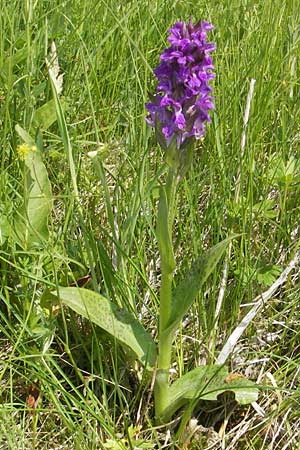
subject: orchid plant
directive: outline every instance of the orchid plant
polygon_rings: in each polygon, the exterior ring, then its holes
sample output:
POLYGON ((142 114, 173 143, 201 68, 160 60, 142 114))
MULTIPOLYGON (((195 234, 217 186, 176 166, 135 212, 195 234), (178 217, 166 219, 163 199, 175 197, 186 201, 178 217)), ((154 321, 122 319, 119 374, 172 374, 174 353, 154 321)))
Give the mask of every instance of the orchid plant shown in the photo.
POLYGON ((207 32, 213 28, 208 22, 198 22, 194 27, 191 21, 187 24, 183 22, 176 23, 170 30, 169 41, 171 45, 160 56, 161 63, 154 71, 158 81, 157 92, 154 96, 150 95, 151 103, 145 104, 150 116, 146 119, 148 124, 154 128, 158 142, 165 152, 165 158, 169 167, 166 185, 161 187, 158 212, 157 233, 161 264, 160 313, 158 358, 155 391, 156 414, 158 418, 168 403, 168 382, 174 332, 169 326, 172 322, 172 290, 173 274, 176 266, 173 253, 172 240, 172 232, 175 209, 177 183, 187 171, 192 161, 193 142, 202 138, 205 133, 205 123, 211 120, 207 111, 214 109, 209 81, 214 78, 214 68, 210 54, 215 48, 214 43, 207 43, 207 32))
MULTIPOLYGON (((198 400, 216 400, 219 395, 226 391, 234 392, 236 400, 242 404, 256 401, 258 392, 253 382, 242 377, 230 378, 226 367, 219 365, 208 365, 195 368, 170 384, 169 371, 172 365, 172 346, 181 322, 196 298, 201 288, 215 268, 232 238, 227 238, 204 253, 193 263, 187 273, 175 284, 173 279, 176 266, 172 238, 176 207, 177 187, 191 166, 196 142, 204 138, 207 123, 211 121, 209 113, 214 107, 213 99, 211 95, 212 88, 209 83, 215 77, 211 54, 215 49, 215 44, 207 42, 207 35, 214 27, 207 22, 199 22, 194 25, 191 20, 187 23, 178 22, 170 29, 169 46, 160 56, 161 61, 154 72, 158 81, 156 93, 150 96, 150 102, 145 105, 149 114, 146 120, 150 126, 154 128, 157 141, 163 149, 167 171, 164 183, 161 184, 157 218, 157 238, 160 257, 161 282, 160 291, 158 340, 157 344, 140 321, 128 310, 120 309, 111 301, 97 292, 77 287, 59 287, 57 292, 45 293, 43 297, 44 305, 54 301, 63 303, 105 330, 123 345, 129 347, 136 357, 155 378, 154 393, 155 416, 158 423, 168 422, 180 408, 187 405, 190 413, 198 400)), ((52 87, 55 102, 59 106, 58 94, 53 82, 52 87)))
MULTIPOLYGON (((169 370, 171 365, 172 345, 175 333, 180 321, 196 297, 202 285, 215 266, 225 250, 230 238, 215 246, 195 264, 182 282, 172 292, 173 274, 176 267, 172 243, 172 233, 176 203, 176 186, 187 172, 192 164, 195 141, 202 139, 206 131, 206 123, 211 121, 209 111, 215 109, 211 94, 212 88, 209 83, 215 76, 211 54, 216 48, 215 44, 207 41, 207 33, 214 27, 206 21, 193 24, 191 20, 187 23, 178 22, 169 30, 170 34, 169 38, 170 46, 164 50, 160 57, 161 62, 154 72, 158 81, 156 95, 150 95, 151 102, 146 104, 149 115, 146 120, 155 130, 157 140, 164 151, 168 170, 166 185, 161 187, 158 211, 157 234, 161 265, 160 314, 157 372, 154 391, 155 399, 156 417, 169 418, 176 408, 189 398, 209 398, 207 390, 212 389, 213 398, 220 393, 222 381, 226 380, 226 369, 215 366, 205 366, 188 373, 169 387, 169 370)), ((245 380, 241 383, 245 385, 249 382, 245 380)), ((239 398, 243 402, 249 399, 239 398)))

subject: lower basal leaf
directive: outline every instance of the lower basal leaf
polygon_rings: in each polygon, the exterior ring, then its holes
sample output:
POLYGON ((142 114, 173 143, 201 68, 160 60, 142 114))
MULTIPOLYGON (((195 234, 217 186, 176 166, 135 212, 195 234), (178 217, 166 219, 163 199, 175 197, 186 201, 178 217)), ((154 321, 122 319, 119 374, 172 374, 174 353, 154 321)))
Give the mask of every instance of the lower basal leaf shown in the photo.
POLYGON ((177 380, 170 386, 168 396, 169 400, 169 404, 163 412, 161 419, 165 421, 170 419, 171 417, 179 408, 192 401, 199 400, 213 401, 217 400, 219 395, 227 391, 233 392, 235 396, 236 401, 242 405, 251 403, 257 400, 258 396, 258 388, 256 384, 244 377, 232 378, 228 375, 228 371, 225 366, 217 365, 211 365, 209 366, 201 366, 187 373, 177 380))
POLYGON ((133 315, 126 310, 120 309, 109 300, 100 294, 86 289, 73 287, 59 287, 59 299, 77 313, 88 319, 112 335, 115 339, 131 348, 141 362, 148 368, 154 367, 156 356, 156 346, 150 334, 147 332, 139 321, 133 317, 133 315))

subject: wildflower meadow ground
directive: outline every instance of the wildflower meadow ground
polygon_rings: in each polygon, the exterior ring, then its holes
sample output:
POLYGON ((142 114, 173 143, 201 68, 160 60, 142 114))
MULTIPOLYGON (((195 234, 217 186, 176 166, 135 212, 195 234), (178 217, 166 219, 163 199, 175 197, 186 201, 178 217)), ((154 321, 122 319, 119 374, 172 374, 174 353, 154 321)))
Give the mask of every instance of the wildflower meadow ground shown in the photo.
POLYGON ((150 1, 83 0, 1 1, 0 25, 0 122, 1 156, 0 198, 0 449, 113 449, 261 449, 299 449, 300 428, 299 343, 300 307, 299 295, 300 93, 300 9, 298 0, 150 1))

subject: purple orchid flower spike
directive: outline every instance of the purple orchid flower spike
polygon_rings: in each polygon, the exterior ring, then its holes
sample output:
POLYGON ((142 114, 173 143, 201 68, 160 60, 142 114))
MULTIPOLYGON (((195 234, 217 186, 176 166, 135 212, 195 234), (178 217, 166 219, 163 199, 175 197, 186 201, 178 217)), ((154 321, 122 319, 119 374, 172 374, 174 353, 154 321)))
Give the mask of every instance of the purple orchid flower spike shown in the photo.
POLYGON ((159 142, 164 149, 168 149, 171 143, 175 143, 177 151, 186 147, 190 143, 203 137, 206 131, 205 124, 211 121, 208 112, 214 108, 213 99, 210 94, 212 90, 208 82, 215 77, 214 68, 210 54, 215 48, 215 44, 206 42, 208 32, 213 29, 212 25, 205 21, 199 22, 194 26, 191 20, 187 23, 178 22, 169 30, 170 34, 168 39, 171 45, 161 53, 159 66, 154 70, 158 83, 155 95, 150 96, 151 102, 145 104, 149 114, 146 120, 148 124, 156 129, 159 142))

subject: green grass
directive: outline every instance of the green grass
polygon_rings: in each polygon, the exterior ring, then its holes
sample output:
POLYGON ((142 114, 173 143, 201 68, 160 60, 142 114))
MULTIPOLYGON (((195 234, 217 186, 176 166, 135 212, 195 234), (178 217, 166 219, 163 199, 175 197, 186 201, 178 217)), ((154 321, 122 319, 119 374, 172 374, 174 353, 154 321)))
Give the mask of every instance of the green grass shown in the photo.
MULTIPOLYGON (((193 257, 232 233, 243 233, 232 245, 225 293, 217 327, 212 335, 223 267, 220 263, 185 321, 174 346, 176 376, 196 365, 214 361, 227 338, 248 310, 253 299, 268 288, 293 257, 299 241, 300 147, 300 8, 297 0, 156 1, 60 1, 26 2, 2 0, 0 23, 0 196, 0 396, 0 449, 101 449, 112 441, 120 444, 107 448, 183 448, 175 426, 171 427, 172 437, 166 441, 167 429, 154 427, 152 398, 149 394, 150 381, 130 355, 104 332, 66 309, 45 309, 41 303, 42 293, 59 285, 68 286, 90 272, 90 279, 86 287, 100 292, 121 306, 132 310, 154 335, 156 330, 160 273, 155 232, 158 191, 157 175, 163 156, 144 120, 147 94, 155 85, 152 69, 158 64, 159 54, 166 45, 167 31, 176 20, 210 20, 216 27, 210 38, 218 44, 214 59, 217 76, 214 85, 216 109, 205 139, 195 155, 193 167, 180 187, 175 236, 178 277, 188 267, 193 257), (43 159, 52 185, 53 203, 49 237, 38 249, 16 239, 13 221, 23 202, 24 163, 17 158, 16 149, 21 142, 14 128, 18 124, 34 137, 37 131, 36 110, 53 98, 45 61, 53 39, 56 44, 59 62, 64 78, 61 100, 66 127, 55 120, 46 130, 42 129, 43 159), (244 114, 251 77, 256 80, 246 135, 245 151, 241 153, 244 114), (26 404, 28 389, 34 383, 42 394, 34 414, 26 404), (140 443, 130 440, 132 426, 140 443), (89 158, 89 152, 98 150, 98 159, 89 158), (236 180, 240 173, 238 196, 236 180)), ((255 318, 240 340, 228 364, 232 370, 244 373, 253 380, 279 389, 261 391, 258 403, 265 413, 261 418, 253 407, 237 407, 231 414, 216 420, 217 413, 194 411, 205 431, 195 434, 188 448, 296 449, 299 441, 300 402, 299 379, 299 282, 297 268, 255 318), (219 443, 212 445, 210 426, 224 430, 219 443)))

